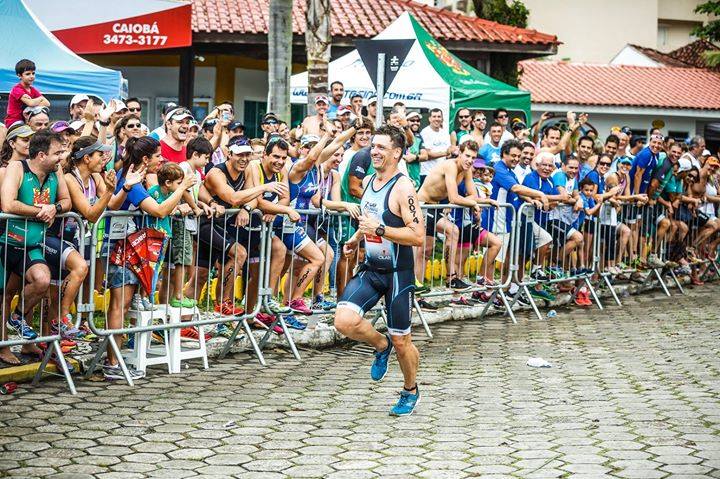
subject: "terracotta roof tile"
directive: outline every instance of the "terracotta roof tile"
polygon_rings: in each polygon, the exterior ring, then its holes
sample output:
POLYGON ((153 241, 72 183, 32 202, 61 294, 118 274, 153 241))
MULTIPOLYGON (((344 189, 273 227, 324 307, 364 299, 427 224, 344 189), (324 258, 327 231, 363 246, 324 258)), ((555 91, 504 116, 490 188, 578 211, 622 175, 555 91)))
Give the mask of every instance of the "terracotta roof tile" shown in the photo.
MULTIPOLYGON (((683 62, 688 65, 699 68, 708 68, 708 66, 703 55, 706 50, 715 51, 720 50, 717 46, 705 40, 699 39, 685 46, 670 52, 668 56, 678 61, 683 62)), ((717 71, 720 67, 715 67, 717 71)))
MULTIPOLYGON (((407 0, 331 0, 332 18, 331 25, 332 35, 340 37, 371 37, 381 32, 404 11, 409 11, 436 39, 443 40, 470 41, 496 43, 516 43, 542 45, 553 45, 559 43, 556 36, 542 33, 529 29, 521 29, 455 13, 407 0)), ((267 24, 268 0, 193 0, 192 32, 211 33, 267 34, 267 24)), ((305 0, 294 0, 293 19, 293 30, 297 35, 305 32, 305 0)))
POLYGON ((698 68, 650 67, 615 65, 605 65, 542 61, 524 61, 519 64, 522 71, 520 87, 531 92, 533 103, 572 104, 606 106, 626 106, 668 108, 720 110, 720 73, 698 68))
POLYGON ((674 58, 667 54, 654 49, 640 46, 634 44, 630 44, 631 47, 642 53, 651 59, 657 62, 666 66, 675 67, 684 67, 686 68, 692 66, 682 61, 674 58))

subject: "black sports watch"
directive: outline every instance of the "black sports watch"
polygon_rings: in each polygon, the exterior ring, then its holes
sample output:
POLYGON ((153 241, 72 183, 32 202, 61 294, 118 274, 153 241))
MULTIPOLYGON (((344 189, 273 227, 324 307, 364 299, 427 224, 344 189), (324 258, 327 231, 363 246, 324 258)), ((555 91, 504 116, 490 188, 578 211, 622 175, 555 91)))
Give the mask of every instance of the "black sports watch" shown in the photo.
POLYGON ((62 204, 58 202, 59 203, 55 203, 55 207, 56 211, 57 214, 61 214, 63 209, 62 204))
POLYGON ((381 224, 376 228, 375 232, 376 236, 381 237, 383 237, 385 233, 385 225, 381 224))

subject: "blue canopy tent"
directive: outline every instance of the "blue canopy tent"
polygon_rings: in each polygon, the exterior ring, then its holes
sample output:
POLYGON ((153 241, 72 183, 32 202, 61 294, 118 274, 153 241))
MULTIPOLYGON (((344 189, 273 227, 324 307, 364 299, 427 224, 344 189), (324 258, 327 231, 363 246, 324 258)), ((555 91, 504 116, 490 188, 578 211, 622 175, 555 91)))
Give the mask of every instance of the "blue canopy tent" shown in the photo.
POLYGON ((32 60, 37 65, 37 75, 34 86, 45 95, 73 95, 81 93, 98 97, 106 102, 113 98, 121 97, 126 89, 121 73, 116 71, 98 66, 81 58, 58 41, 38 20, 26 6, 22 0, 0 0, 0 30, 6 39, 0 52, 0 92, 7 93, 19 81, 14 69, 16 62, 24 58, 32 60))

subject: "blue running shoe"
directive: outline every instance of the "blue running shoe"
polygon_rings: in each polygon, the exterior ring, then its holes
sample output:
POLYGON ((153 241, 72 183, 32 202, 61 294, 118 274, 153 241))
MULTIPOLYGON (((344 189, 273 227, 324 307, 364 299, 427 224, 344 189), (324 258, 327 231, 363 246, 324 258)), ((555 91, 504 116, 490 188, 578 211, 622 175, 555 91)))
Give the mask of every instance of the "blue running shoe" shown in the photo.
POLYGON ((36 339, 38 335, 27 323, 24 317, 16 313, 12 313, 10 319, 7 320, 7 325, 10 329, 14 331, 24 339, 32 340, 36 339))
POLYGON ((326 300, 323 295, 317 295, 311 309, 317 310, 321 310, 328 311, 336 308, 336 303, 332 301, 326 300))
POLYGON ((393 348, 393 344, 389 335, 386 335, 388 346, 384 351, 379 352, 375 351, 375 358, 371 367, 371 378, 375 381, 381 381, 386 375, 388 368, 388 361, 393 348))
POLYGON ((416 393, 413 394, 405 390, 401 391, 400 398, 396 404, 391 410, 389 414, 392 416, 407 416, 411 414, 419 402, 420 398, 419 388, 416 385, 416 393))
POLYGON ((303 323, 296 319, 294 315, 286 315, 288 316, 284 316, 284 320, 287 326, 290 328, 298 330, 305 330, 307 326, 303 323))

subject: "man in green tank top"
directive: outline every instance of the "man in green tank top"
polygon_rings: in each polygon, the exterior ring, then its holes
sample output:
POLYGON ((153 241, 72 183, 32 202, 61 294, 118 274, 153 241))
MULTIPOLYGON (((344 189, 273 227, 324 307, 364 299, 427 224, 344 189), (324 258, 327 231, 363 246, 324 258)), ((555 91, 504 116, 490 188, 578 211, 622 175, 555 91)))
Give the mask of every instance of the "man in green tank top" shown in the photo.
POLYGON ((424 149, 422 138, 419 133, 421 124, 421 115, 417 112, 412 112, 407 115, 407 119, 410 130, 413 133, 414 139, 413 143, 408 147, 404 156, 407 166, 408 174, 417 191, 420 187, 420 163, 428 160, 427 150, 424 149))
POLYGON ((71 210, 71 200, 62 174, 57 173, 59 162, 66 152, 61 135, 46 129, 36 132, 29 144, 29 156, 27 160, 11 162, 7 167, 0 197, 3 213, 23 216, 27 219, 9 219, 0 241, 0 247, 6 275, 2 284, 8 284, 5 295, 12 298, 21 284, 25 284, 20 301, 8 320, 8 326, 26 339, 35 339, 38 335, 25 321, 25 317, 32 317, 32 311, 46 293, 50 282, 50 272, 43 254, 43 243, 47 226, 53 223, 57 214, 71 210))

